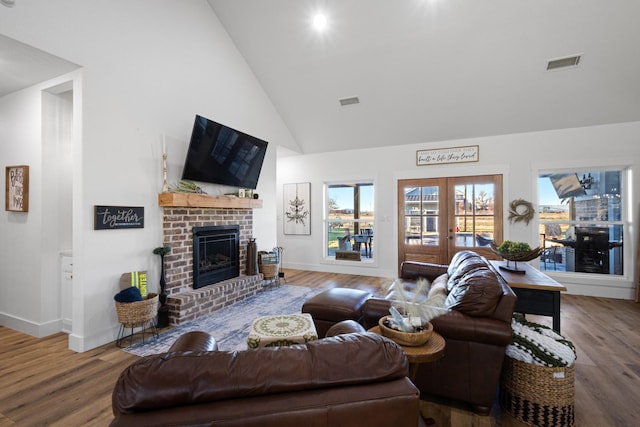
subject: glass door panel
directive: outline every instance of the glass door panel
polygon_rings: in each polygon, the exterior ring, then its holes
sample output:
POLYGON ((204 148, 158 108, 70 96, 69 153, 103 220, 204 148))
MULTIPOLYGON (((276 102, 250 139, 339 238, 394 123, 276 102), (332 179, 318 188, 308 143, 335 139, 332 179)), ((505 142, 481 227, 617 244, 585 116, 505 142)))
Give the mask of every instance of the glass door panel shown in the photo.
POLYGON ((399 182, 398 192, 399 198, 399 214, 400 218, 399 225, 399 236, 403 236, 400 245, 400 250, 402 259, 427 262, 439 262, 445 237, 440 232, 446 225, 441 224, 442 218, 440 214, 440 209, 443 202, 441 198, 443 186, 439 179, 428 180, 407 180, 399 182))
POLYGON ((417 261, 446 264, 458 250, 471 249, 490 259, 497 258, 490 249, 490 242, 494 240, 501 241, 502 233, 502 176, 488 176, 402 180, 398 182, 399 247, 398 254, 400 263, 404 261, 417 261))
POLYGON ((490 259, 497 258, 490 248, 491 242, 495 240, 501 241, 502 231, 502 183, 501 176, 479 176, 475 177, 449 178, 449 190, 453 195, 452 213, 450 219, 451 228, 455 234, 455 238, 450 241, 451 246, 448 251, 452 254, 463 249, 471 249, 490 259))

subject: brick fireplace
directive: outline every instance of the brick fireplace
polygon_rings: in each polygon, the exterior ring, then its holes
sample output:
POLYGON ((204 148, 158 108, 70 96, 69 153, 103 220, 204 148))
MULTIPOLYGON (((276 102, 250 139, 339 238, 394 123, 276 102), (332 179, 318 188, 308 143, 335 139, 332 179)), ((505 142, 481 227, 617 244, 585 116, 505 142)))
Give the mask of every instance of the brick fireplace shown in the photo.
POLYGON ((166 287, 170 324, 177 325, 211 312, 255 294, 263 288, 262 274, 245 276, 247 244, 253 233, 253 207, 261 207, 261 201, 176 193, 162 193, 159 197, 159 204, 163 209, 162 222, 164 245, 171 247, 171 253, 165 257, 166 287), (193 285, 193 227, 235 226, 239 227, 239 276, 195 289, 193 285))

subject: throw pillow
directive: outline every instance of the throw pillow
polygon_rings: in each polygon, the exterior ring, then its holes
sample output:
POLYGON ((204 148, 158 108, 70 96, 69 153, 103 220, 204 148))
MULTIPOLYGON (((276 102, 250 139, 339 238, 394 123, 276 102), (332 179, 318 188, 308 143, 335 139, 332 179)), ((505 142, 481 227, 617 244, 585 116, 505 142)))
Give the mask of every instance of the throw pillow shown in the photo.
POLYGON ((143 299, 139 289, 136 287, 132 286, 121 291, 114 296, 114 301, 124 303, 131 302, 142 301, 143 299))

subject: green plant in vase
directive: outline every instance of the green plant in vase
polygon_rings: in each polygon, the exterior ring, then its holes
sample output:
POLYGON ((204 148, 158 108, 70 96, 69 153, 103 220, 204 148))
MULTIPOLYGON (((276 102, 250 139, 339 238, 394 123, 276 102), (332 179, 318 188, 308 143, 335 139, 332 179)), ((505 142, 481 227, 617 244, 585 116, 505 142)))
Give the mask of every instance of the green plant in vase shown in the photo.
POLYGON ((520 261, 525 262, 530 261, 540 256, 545 247, 538 247, 533 250, 527 242, 517 242, 506 240, 499 245, 494 242, 491 242, 491 248, 494 253, 507 261, 507 266, 500 266, 501 269, 524 274, 524 270, 519 270, 516 263, 520 261), (512 267, 508 264, 512 261, 514 262, 514 267, 512 267))

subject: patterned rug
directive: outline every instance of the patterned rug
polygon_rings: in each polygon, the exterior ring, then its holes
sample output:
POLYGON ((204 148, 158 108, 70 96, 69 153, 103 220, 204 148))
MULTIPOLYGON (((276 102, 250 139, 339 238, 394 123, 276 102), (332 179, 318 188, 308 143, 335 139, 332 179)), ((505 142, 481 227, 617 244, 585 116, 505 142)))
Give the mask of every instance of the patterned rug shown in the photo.
POLYGON ((140 356, 155 354, 166 352, 179 336, 188 331, 199 330, 208 332, 214 336, 220 350, 229 351, 243 350, 247 349, 247 338, 253 321, 256 317, 281 314, 293 314, 300 313, 302 306, 305 301, 323 290, 323 289, 289 285, 281 285, 277 287, 270 288, 236 303, 199 318, 193 321, 182 324, 170 330, 161 333, 157 339, 146 339, 144 344, 140 341, 122 350, 140 356))

